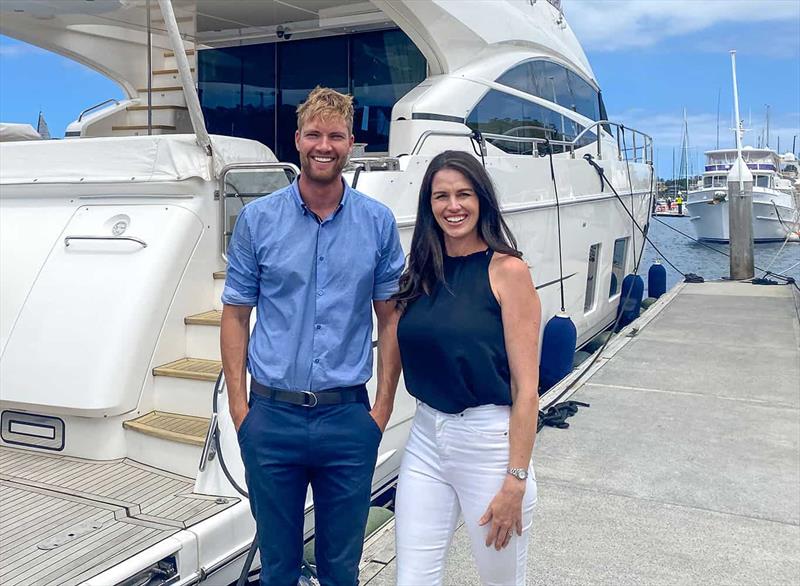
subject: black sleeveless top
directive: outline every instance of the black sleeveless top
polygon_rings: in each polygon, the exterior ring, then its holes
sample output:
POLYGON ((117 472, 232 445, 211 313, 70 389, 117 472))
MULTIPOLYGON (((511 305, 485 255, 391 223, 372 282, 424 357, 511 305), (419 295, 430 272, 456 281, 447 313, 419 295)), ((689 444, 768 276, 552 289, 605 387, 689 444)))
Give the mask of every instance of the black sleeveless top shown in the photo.
POLYGON ((414 301, 405 309, 398 326, 398 337, 405 382, 410 394, 433 408, 446 413, 458 413, 467 408, 488 404, 511 405, 510 373, 504 339, 500 307, 490 287, 488 269, 493 251, 488 250, 461 257, 444 257, 444 273, 447 287, 439 283, 431 295, 424 295, 414 301))

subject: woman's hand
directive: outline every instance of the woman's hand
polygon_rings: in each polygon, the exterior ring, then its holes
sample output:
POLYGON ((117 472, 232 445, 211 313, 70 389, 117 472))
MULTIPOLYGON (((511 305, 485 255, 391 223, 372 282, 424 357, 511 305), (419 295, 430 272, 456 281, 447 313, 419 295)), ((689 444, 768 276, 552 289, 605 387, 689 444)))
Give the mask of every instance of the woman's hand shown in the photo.
POLYGON ((522 502, 527 482, 509 476, 505 481, 502 487, 492 500, 483 516, 478 521, 479 525, 483 526, 490 523, 485 543, 488 548, 493 544, 497 551, 507 546, 511 540, 512 532, 516 531, 517 535, 522 536, 522 502))

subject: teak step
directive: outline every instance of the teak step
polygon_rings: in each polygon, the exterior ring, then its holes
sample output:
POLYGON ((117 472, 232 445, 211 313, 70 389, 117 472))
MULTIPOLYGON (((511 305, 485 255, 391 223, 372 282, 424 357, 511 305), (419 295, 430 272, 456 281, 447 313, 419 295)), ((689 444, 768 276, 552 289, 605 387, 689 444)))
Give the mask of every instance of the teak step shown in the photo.
MULTIPOLYGON (((152 93, 161 92, 165 92, 182 91, 182 86, 171 86, 167 87, 151 87, 150 90, 152 93)), ((145 88, 137 88, 137 92, 142 93, 147 93, 149 89, 145 88)))
POLYGON ((222 311, 216 310, 210 310, 205 312, 185 317, 184 321, 186 325, 200 325, 219 326, 221 322, 222 311))
MULTIPOLYGON (((145 125, 123 125, 121 126, 112 126, 112 131, 142 130, 147 130, 149 126, 145 125)), ((171 125, 153 125, 150 127, 154 130, 168 130, 172 131, 176 130, 176 127, 171 125)))
POLYGON ((153 373, 156 376, 165 376, 203 381, 216 382, 222 367, 221 361, 195 358, 183 358, 173 362, 154 368, 153 373))
MULTIPOLYGON (((163 56, 167 58, 176 56, 174 55, 176 54, 172 51, 167 51, 163 53, 163 56)), ((184 51, 187 56, 196 54, 194 49, 188 49, 184 51)))
MULTIPOLYGON (((187 106, 167 105, 153 105, 151 110, 188 110, 187 106)), ((128 106, 127 109, 129 111, 144 111, 148 110, 148 105, 138 105, 136 106, 128 106)))
POLYGON ((223 280, 226 278, 226 271, 222 270, 224 271, 218 271, 213 273, 213 277, 214 279, 223 280))
POLYGON ((197 446, 203 446, 210 422, 207 418, 157 411, 153 411, 137 418, 123 422, 124 428, 134 430, 141 433, 159 438, 197 446))
MULTIPOLYGON (((167 75, 178 74, 180 70, 176 69, 164 69, 162 70, 153 70, 153 75, 167 75)), ((194 72, 195 70, 194 68, 190 68, 190 72, 194 72)))

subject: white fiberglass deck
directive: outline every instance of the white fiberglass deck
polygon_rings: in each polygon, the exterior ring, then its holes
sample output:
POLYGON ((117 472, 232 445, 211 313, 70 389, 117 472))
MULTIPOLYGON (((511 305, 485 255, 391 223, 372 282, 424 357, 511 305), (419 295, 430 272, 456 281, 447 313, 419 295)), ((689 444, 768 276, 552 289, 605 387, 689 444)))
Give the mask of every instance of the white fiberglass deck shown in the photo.
POLYGON ((0 447, 0 581, 3 586, 31 586, 53 584, 68 586, 80 583, 179 531, 214 515, 238 501, 234 498, 192 494, 194 480, 149 467, 130 460, 99 462, 4 447, 0 447))

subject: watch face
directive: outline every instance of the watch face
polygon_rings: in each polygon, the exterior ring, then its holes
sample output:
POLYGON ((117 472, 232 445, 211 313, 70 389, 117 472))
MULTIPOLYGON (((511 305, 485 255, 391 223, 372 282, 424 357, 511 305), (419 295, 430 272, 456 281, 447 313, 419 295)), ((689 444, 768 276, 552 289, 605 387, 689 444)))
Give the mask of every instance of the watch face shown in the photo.
POLYGON ((508 472, 515 477, 521 480, 525 480, 527 477, 527 471, 523 469, 512 469, 508 472))

